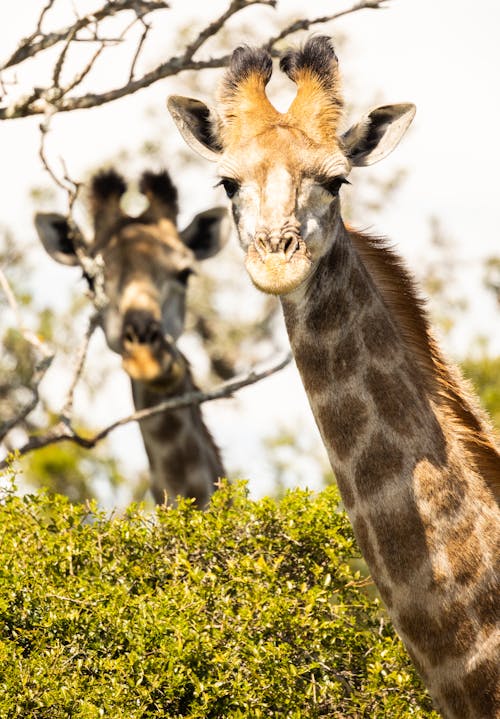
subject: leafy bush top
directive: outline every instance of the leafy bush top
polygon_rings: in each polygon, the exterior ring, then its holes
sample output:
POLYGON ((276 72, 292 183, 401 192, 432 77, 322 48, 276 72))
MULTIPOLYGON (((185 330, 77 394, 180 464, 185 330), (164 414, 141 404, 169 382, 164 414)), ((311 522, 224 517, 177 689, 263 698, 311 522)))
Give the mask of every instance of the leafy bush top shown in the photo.
POLYGON ((31 719, 164 718, 306 718, 313 717, 426 718, 437 717, 377 599, 365 591, 368 581, 354 567, 357 554, 349 523, 338 507, 338 494, 333 486, 317 496, 303 491, 291 491, 281 500, 249 501, 242 486, 219 490, 208 512, 199 512, 186 501, 177 509, 159 508, 153 516, 132 507, 124 517, 107 517, 90 505, 73 505, 63 497, 50 498, 42 494, 20 497, 6 491, 0 510, 0 717, 31 719))

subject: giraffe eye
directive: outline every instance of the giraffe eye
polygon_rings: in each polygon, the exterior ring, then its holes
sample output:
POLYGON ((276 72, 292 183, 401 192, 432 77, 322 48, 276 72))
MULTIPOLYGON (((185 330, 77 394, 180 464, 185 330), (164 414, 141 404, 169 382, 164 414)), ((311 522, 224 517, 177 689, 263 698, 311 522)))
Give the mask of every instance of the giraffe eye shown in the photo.
POLYGON ((325 180, 320 183, 322 187, 334 197, 338 195, 341 187, 344 184, 351 184, 345 177, 339 176, 338 177, 330 178, 325 180))
POLYGON ((235 195, 239 188, 239 183, 229 178, 222 178, 220 182, 216 186, 222 185, 224 188, 228 197, 230 199, 235 195))

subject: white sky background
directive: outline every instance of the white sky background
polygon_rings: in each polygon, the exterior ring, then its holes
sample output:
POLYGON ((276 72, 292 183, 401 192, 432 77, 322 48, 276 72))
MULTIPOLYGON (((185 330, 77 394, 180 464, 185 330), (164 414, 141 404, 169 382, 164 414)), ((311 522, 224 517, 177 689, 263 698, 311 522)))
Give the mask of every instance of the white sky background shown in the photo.
MULTIPOLYGON (((340 57, 346 100, 366 110, 374 103, 414 101, 418 108, 413 126, 396 151, 380 165, 355 171, 382 178, 403 166, 408 175, 389 205, 365 222, 378 233, 388 235, 415 270, 428 258, 428 217, 435 214, 452 240, 457 281, 471 306, 467 316, 447 344, 449 353, 464 353, 470 340, 479 333, 490 338, 492 351, 500 351, 500 328, 494 304, 480 287, 481 262, 487 256, 500 253, 499 233, 500 101, 499 0, 392 0, 386 10, 359 12, 337 21, 333 30, 346 36, 347 43, 340 57)), ((64 157, 71 177, 82 178, 91 169, 117 155, 123 148, 138 149, 151 132, 164 134, 167 153, 157 163, 168 167, 180 189, 181 226, 197 211, 226 201, 220 190, 212 192, 213 166, 201 159, 184 168, 176 129, 164 108, 166 96, 172 92, 193 94, 182 75, 155 84, 131 97, 94 109, 61 114, 54 119, 47 149, 55 168, 59 156, 64 157), (148 112, 150 108, 157 110, 152 120, 148 112)), ((305 484, 312 486, 318 470, 307 462, 307 448, 319 442, 297 372, 292 368, 241 393, 238 399, 205 406, 205 416, 222 449, 230 476, 237 470, 249 479, 254 496, 267 493, 272 475, 259 443, 265 434, 282 428, 301 433, 305 464, 297 469, 305 484)), ((0 223, 11 228, 22 243, 27 244, 34 269, 30 287, 41 303, 63 308, 68 286, 77 281, 78 272, 52 263, 35 242, 29 188, 50 183, 38 160, 38 118, 4 121, 0 126, 0 223)), ((194 36, 202 26, 201 15, 214 17, 228 5, 226 1, 171 0, 171 10, 151 16, 163 19, 142 62, 146 70, 182 47, 184 40, 176 31, 181 13, 194 36)), ((22 37, 31 32, 44 1, 18 0, 0 5, 0 45, 2 59, 7 57, 22 37)), ((343 0, 280 0, 278 10, 250 8, 240 15, 265 32, 267 18, 327 14, 352 4, 343 0)), ((97 423, 104 423, 131 410, 127 378, 118 370, 110 394, 98 398, 91 411, 97 423)), ((136 427, 128 427, 115 433, 112 444, 131 473, 146 465, 136 427)), ((82 11, 102 3, 64 0, 49 25, 57 27, 71 21, 73 6, 82 11)), ((94 340, 90 359, 92 372, 102 362, 119 368, 119 359, 111 355, 100 338, 94 340)), ((102 80, 112 86, 122 83, 123 67, 116 61, 102 65, 102 80)), ((196 95, 210 102, 216 74, 206 73, 202 91, 196 95)), ((27 62, 19 70, 20 89, 25 79, 32 82, 36 64, 27 62)), ((56 379, 46 389, 52 394, 63 393, 64 385, 56 379)), ((244 31, 234 31, 233 46, 248 41, 244 31)), ((245 298, 252 297, 241 263, 241 280, 245 298)), ((59 206, 47 208, 64 210, 64 196, 60 195, 59 206)), ((7 306, 0 295, 0 308, 7 306)))

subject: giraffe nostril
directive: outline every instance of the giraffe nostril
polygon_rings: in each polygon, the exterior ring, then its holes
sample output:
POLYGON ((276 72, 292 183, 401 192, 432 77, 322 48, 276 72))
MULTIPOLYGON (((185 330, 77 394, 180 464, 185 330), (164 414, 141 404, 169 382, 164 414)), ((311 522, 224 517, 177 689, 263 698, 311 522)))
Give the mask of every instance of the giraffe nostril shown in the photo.
POLYGON ((299 245, 299 241, 296 234, 291 232, 289 232, 284 234, 281 241, 281 248, 284 253, 288 261, 297 249, 299 245))
POLYGON ((162 336, 161 332, 159 328, 155 326, 152 326, 149 331, 147 339, 148 344, 154 344, 159 342, 162 340, 162 336))
POLYGON ((163 341, 163 334, 160 322, 149 312, 141 310, 129 310, 124 321, 122 333, 122 341, 124 344, 151 345, 160 345, 163 341))
POLYGON ((256 233, 254 240, 254 244, 259 254, 263 260, 268 253, 270 248, 269 249, 268 237, 266 232, 261 231, 256 233))
POLYGON ((133 343, 137 341, 137 339, 132 327, 128 326, 124 328, 123 336, 123 340, 128 343, 133 343))

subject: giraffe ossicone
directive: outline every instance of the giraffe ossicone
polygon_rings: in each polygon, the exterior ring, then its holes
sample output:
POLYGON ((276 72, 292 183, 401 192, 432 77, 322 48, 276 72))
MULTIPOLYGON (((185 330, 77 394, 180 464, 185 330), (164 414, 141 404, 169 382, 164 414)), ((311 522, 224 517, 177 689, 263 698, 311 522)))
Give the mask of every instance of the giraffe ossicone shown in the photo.
POLYGON ((416 109, 410 102, 373 108, 346 132, 339 131, 343 108, 338 63, 330 38, 317 36, 281 57, 280 67, 297 86, 297 93, 286 113, 277 112, 264 91, 272 71, 272 57, 263 49, 237 48, 222 82, 215 108, 190 98, 170 97, 167 105, 186 142, 214 163, 231 202, 233 215, 249 274, 258 288, 280 295, 293 353, 359 544, 394 623, 442 715, 447 719, 490 719, 500 716, 500 652, 498 551, 500 544, 500 457, 491 426, 459 372, 445 360, 433 336, 423 302, 408 269, 383 240, 347 228, 342 219, 339 193, 352 168, 379 162, 396 147, 412 120, 416 109))
MULTIPOLYGON (((89 204, 93 223, 93 238, 87 242, 79 228, 69 224, 65 216, 55 213, 38 213, 35 217, 35 226, 45 249, 55 260, 67 265, 80 265, 88 281, 92 282, 82 264, 82 256, 102 257, 104 290, 107 301, 100 314, 100 321, 108 346, 121 355, 123 367, 131 379, 133 400, 136 410, 149 408, 168 398, 196 390, 187 360, 175 345, 184 328, 186 295, 190 275, 195 271, 198 261, 215 255, 228 239, 225 224, 226 210, 218 206, 197 214, 183 231, 177 229, 177 190, 166 171, 143 173, 138 187, 147 200, 147 208, 136 218, 123 213, 120 201, 127 188, 124 179, 114 169, 98 172, 90 182, 89 204)), ((199 507, 206 507, 219 479, 225 475, 219 452, 203 420, 200 406, 192 406, 158 414, 141 420, 139 424, 150 466, 151 490, 156 503, 175 503, 177 496, 192 497, 199 507)))

